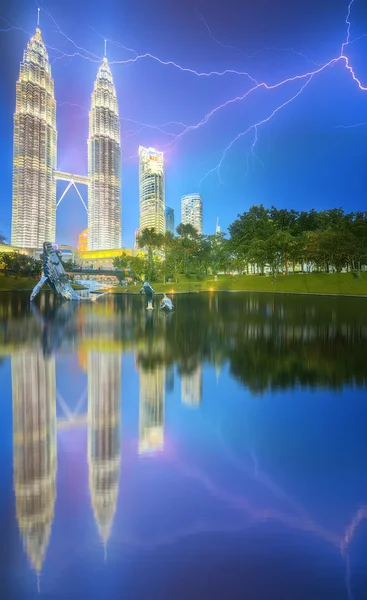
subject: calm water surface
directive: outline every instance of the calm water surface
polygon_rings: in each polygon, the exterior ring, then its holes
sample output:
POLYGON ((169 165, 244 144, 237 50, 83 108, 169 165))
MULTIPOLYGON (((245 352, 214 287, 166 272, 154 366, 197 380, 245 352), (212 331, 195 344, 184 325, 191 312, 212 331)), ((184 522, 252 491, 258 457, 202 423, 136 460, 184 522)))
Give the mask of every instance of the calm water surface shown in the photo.
POLYGON ((103 297, 96 303, 60 303, 46 292, 32 308, 27 294, 0 295, 0 488, 1 532, 0 543, 1 597, 8 599, 147 599, 367 600, 367 300, 357 299, 245 294, 197 294, 174 297, 175 313, 146 312, 143 297, 103 297))

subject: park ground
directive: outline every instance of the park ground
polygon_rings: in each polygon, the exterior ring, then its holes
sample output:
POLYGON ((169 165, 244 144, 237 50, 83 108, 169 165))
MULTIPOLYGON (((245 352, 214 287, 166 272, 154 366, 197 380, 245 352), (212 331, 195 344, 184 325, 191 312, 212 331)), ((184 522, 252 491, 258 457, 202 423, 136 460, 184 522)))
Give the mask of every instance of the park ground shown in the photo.
MULTIPOLYGON (((165 284, 160 282, 153 282, 152 284, 156 293, 180 293, 208 291, 244 291, 267 292, 310 294, 355 295, 367 297, 367 273, 361 273, 359 278, 350 273, 336 273, 332 274, 316 273, 310 274, 278 275, 278 277, 253 275, 218 276, 216 281, 213 276, 199 279, 195 276, 189 277, 179 276, 178 282, 170 282, 165 284)), ((32 290, 36 283, 34 279, 0 275, 0 291, 20 291, 32 290)), ((137 284, 128 286, 115 286, 109 289, 111 293, 138 293, 141 286, 137 284)), ((74 285, 74 289, 80 289, 80 286, 74 285)))

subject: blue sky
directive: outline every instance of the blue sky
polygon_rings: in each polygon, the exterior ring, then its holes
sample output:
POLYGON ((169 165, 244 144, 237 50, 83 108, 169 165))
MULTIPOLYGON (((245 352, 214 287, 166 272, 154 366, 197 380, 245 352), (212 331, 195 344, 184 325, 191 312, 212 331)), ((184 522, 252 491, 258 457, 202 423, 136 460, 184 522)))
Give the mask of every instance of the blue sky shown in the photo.
MULTIPOLYGON (((254 2, 190 0, 180 3, 164 0, 155 3, 109 0, 99 3, 54 0, 41 4, 41 30, 50 55, 57 103, 58 169, 87 174, 88 113, 92 88, 104 46, 104 37, 108 38, 107 51, 116 87, 120 110, 123 156, 123 245, 131 246, 139 218, 138 169, 138 145, 151 145, 165 152, 166 178, 166 204, 175 208, 176 225, 180 220, 180 195, 197 191, 202 192, 204 205, 204 233, 214 232, 217 215, 223 231, 241 213, 256 203, 303 210, 343 206, 347 211, 365 209, 367 145, 367 125, 353 126, 367 122, 367 91, 361 90, 341 59, 312 77, 302 93, 274 114, 273 118, 254 129, 254 125, 264 120, 299 92, 308 79, 304 77, 272 89, 259 88, 243 100, 228 103, 200 126, 188 130, 180 137, 186 126, 195 126, 218 106, 244 94, 256 85, 248 76, 234 73, 205 76, 180 69, 185 68, 201 73, 230 70, 248 72, 259 83, 274 85, 292 77, 313 72, 341 54, 341 44, 346 40, 348 0, 279 0, 276 5, 268 0, 254 2), (221 160, 226 147, 249 128, 248 133, 237 140, 221 160), (177 64, 161 64, 157 59, 177 64), (258 137, 253 154, 251 146, 258 137)), ((15 102, 15 87, 23 50, 36 25, 37 5, 29 0, 19 0, 9 3, 1 0, 0 51, 5 58, 0 65, 0 128, 1 190, 0 231, 10 236, 13 115, 15 102)), ((351 7, 350 43, 344 51, 362 87, 367 87, 367 7, 363 0, 354 0, 351 7)), ((67 195, 58 209, 57 242, 76 244, 78 234, 86 225, 86 212, 74 191, 67 195)), ((66 185, 58 183, 58 196, 66 185)))

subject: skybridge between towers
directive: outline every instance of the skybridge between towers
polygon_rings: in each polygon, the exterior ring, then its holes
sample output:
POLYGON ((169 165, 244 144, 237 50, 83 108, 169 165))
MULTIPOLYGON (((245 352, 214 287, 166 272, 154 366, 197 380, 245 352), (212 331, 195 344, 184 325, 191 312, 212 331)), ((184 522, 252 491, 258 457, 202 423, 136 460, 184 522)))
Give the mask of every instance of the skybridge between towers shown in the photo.
POLYGON ((57 201, 56 208, 58 207, 70 189, 74 187, 87 213, 88 211, 87 206, 77 186, 79 184, 89 186, 89 180, 88 176, 84 176, 76 174, 68 173, 60 171, 54 171, 54 179, 57 181, 64 181, 68 182, 68 184, 60 197, 57 201))

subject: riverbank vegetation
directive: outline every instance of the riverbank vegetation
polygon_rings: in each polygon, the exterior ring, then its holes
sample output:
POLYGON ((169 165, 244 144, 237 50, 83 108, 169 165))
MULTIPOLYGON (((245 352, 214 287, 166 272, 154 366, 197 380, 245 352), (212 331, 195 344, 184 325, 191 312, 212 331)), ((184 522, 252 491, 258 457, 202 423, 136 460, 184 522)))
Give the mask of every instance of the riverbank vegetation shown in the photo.
MULTIPOLYGON (((356 277, 351 273, 336 273, 330 274, 316 273, 296 274, 272 276, 246 275, 220 275, 216 278, 212 276, 198 278, 194 276, 190 277, 180 276, 177 282, 162 283, 158 281, 152 284, 156 294, 163 293, 171 294, 188 292, 192 293, 206 291, 245 291, 283 293, 316 294, 353 295, 367 296, 367 273, 362 273, 360 277, 356 277)), ((139 293, 140 285, 131 284, 127 286, 118 286, 110 288, 110 293, 139 293)))
POLYGON ((124 253, 114 259, 114 265, 124 276, 139 280, 144 277, 150 281, 161 283, 172 282, 176 284, 184 278, 192 277, 203 278, 220 273, 254 274, 275 276, 293 273, 340 273, 345 270, 358 278, 367 262, 367 212, 346 213, 341 209, 301 212, 274 208, 268 209, 261 205, 251 207, 248 212, 241 214, 229 227, 229 239, 222 232, 211 235, 199 235, 191 225, 178 225, 176 236, 158 234, 152 229, 143 230, 139 239, 139 246, 143 251, 133 258, 124 253))
MULTIPOLYGON (((0 292, 15 291, 32 291, 35 286, 38 282, 40 278, 34 278, 30 277, 22 276, 7 275, 3 273, 0 273, 0 292)), ((77 284, 72 283, 73 289, 86 289, 82 286, 77 284)), ((50 289, 46 283, 45 285, 45 289, 50 289)))

